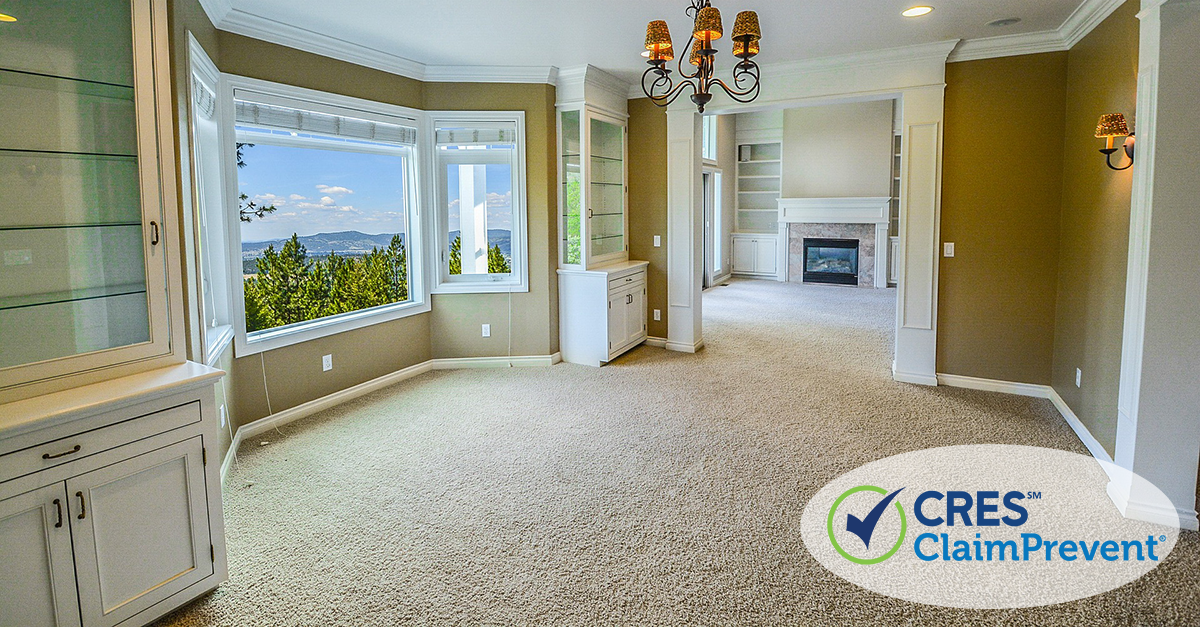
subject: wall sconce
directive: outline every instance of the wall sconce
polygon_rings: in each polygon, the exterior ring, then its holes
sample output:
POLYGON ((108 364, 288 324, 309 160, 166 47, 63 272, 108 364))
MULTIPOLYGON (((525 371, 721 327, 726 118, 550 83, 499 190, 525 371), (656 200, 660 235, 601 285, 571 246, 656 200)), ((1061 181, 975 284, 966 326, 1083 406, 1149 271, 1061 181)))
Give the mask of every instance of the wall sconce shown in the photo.
POLYGON ((1109 168, 1118 171, 1128 169, 1133 166, 1135 139, 1134 134, 1129 131, 1125 118, 1122 113, 1110 113, 1101 115, 1097 128, 1095 136, 1106 140, 1106 146, 1099 151, 1106 156, 1106 162, 1109 168), (1111 155, 1117 151, 1113 144, 1116 137, 1125 137, 1123 148, 1129 159, 1129 163, 1122 167, 1116 167, 1111 162, 1111 155))

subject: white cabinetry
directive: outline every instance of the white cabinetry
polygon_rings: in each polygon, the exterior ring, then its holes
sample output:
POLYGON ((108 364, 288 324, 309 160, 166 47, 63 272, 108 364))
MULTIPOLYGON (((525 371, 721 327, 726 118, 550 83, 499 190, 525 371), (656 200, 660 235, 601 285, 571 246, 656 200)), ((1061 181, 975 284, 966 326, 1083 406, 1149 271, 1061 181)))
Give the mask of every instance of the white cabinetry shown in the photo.
POLYGON ((647 336, 646 305, 646 271, 648 261, 626 261, 590 270, 560 269, 560 348, 563 360, 571 363, 598 366, 609 361, 644 341, 647 336))
POLYGON ((185 364, 0 406, 0 555, 4 555, 4 568, 0 570, 0 625, 110 627, 116 625, 143 625, 211 589, 227 578, 212 384, 221 373, 197 364, 185 364))
POLYGON ((778 240, 776 236, 735 233, 732 235, 733 255, 733 273, 739 275, 745 275, 776 278, 778 274, 778 240))

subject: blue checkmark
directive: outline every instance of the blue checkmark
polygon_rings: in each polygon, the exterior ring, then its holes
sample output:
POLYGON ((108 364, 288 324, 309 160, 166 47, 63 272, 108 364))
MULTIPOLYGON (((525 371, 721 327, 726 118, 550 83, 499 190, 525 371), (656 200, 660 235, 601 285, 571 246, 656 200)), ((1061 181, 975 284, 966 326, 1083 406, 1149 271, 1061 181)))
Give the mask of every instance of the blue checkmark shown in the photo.
POLYGON ((888 506, 903 488, 901 488, 888 495, 871 510, 864 519, 860 519, 848 513, 846 527, 847 531, 856 535, 863 540, 865 546, 869 549, 869 544, 875 528, 881 516, 888 506))

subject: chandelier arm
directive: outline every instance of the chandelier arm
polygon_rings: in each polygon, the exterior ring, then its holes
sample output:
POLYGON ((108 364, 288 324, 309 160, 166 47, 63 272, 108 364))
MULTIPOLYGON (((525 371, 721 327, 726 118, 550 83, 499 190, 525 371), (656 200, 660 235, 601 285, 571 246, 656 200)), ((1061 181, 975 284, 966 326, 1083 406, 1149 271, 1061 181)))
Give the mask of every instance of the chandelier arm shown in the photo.
POLYGON ((661 70, 660 68, 650 67, 644 73, 642 77, 641 84, 644 93, 649 97, 654 97, 653 94, 657 91, 669 92, 674 86, 673 81, 670 77, 669 70, 661 70), (647 88, 645 79, 652 74, 656 76, 654 80, 647 88))
POLYGON ((688 81, 677 84, 671 91, 659 96, 650 96, 651 100, 656 104, 660 106, 668 106, 673 102, 683 93, 685 89, 690 87, 695 94, 696 88, 694 83, 688 81))
POLYGON ((712 83, 719 86, 732 98, 736 101, 744 103, 754 100, 757 96, 760 89, 760 82, 756 80, 752 86, 744 90, 740 90, 732 88, 721 79, 713 79, 712 83))
MULTIPOLYGON (((690 80, 699 76, 700 72, 698 67, 695 72, 696 73, 688 74, 684 71, 683 66, 684 56, 680 54, 677 58, 677 69, 681 78, 690 80)), ((688 55, 690 58, 690 50, 695 39, 694 35, 689 37, 689 42, 686 50, 689 51, 688 55)))

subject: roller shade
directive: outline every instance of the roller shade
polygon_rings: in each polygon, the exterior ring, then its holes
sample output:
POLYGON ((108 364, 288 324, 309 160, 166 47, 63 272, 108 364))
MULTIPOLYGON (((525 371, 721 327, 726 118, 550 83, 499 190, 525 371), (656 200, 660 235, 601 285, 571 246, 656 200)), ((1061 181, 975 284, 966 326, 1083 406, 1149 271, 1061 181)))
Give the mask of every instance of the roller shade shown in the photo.
POLYGON ((435 136, 437 145, 453 145, 458 146, 481 145, 515 144, 517 138, 517 131, 515 123, 470 123, 456 122, 454 127, 448 125, 436 127, 435 136))
POLYGON ((207 85, 198 78, 193 75, 192 86, 192 94, 194 106, 197 113, 205 119, 214 119, 216 108, 216 97, 212 90, 209 89, 207 85))
POLYGON ((395 144, 414 145, 417 140, 417 130, 413 127, 374 121, 358 118, 235 99, 237 123, 283 130, 395 144))

